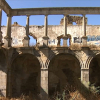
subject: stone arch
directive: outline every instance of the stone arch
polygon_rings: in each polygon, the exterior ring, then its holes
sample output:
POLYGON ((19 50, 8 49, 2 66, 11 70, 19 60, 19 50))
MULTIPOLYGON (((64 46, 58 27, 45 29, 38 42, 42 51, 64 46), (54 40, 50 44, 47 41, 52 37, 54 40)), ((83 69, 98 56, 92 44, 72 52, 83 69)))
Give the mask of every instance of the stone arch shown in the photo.
POLYGON ((89 69, 90 64, 93 58, 98 55, 100 54, 100 52, 94 54, 93 55, 88 57, 86 61, 85 68, 89 69))
POLYGON ((86 66, 89 70, 89 77, 90 85, 93 84, 94 84, 95 88, 96 87, 100 86, 100 77, 99 79, 100 73, 99 75, 100 71, 100 62, 99 64, 100 58, 100 52, 96 53, 93 55, 89 57, 88 58, 86 64, 86 66))
MULTIPOLYGON (((60 46, 61 43, 61 39, 63 39, 64 35, 61 35, 57 37, 58 43, 57 45, 60 46)), ((68 38, 67 38, 67 43, 70 45, 71 45, 71 35, 69 34, 66 35, 68 38), (70 40, 68 41, 68 39, 70 40), (69 42, 69 43, 68 42, 69 42)))
MULTIPOLYGON (((62 53, 65 53, 63 52, 59 53, 61 52, 54 52, 56 53, 51 54, 53 53, 50 53, 49 57, 46 61, 45 64, 45 66, 47 69, 50 62, 51 59, 53 59, 53 57, 62 53)), ((64 54, 70 54, 76 57, 80 63, 80 64, 81 69, 84 63, 83 62, 83 61, 80 56, 76 53, 70 52, 72 53, 69 52, 64 54)))
POLYGON ((49 75, 49 84, 48 82, 49 86, 49 95, 53 95, 52 93, 57 90, 57 91, 62 92, 66 85, 73 85, 74 88, 74 85, 77 86, 75 83, 75 82, 80 84, 77 85, 81 84, 79 81, 80 76, 81 78, 81 74, 80 69, 81 69, 79 60, 73 55, 70 53, 60 53, 52 57, 52 59, 50 61, 48 69, 49 75), (73 63, 70 63, 71 62, 73 63))
POLYGON ((11 92, 13 98, 14 97, 20 97, 22 94, 27 95, 33 94, 35 99, 36 97, 37 99, 37 96, 40 92, 40 72, 41 66, 39 61, 36 56, 33 55, 28 53, 23 53, 25 54, 21 54, 16 57, 13 61, 11 65, 11 80, 12 82, 13 80, 11 89, 12 93, 11 92))
POLYGON ((14 55, 11 56, 13 56, 11 60, 10 65, 11 65, 15 58, 19 56, 19 55, 26 54, 30 54, 36 57, 38 60, 40 64, 41 68, 43 67, 41 66, 44 66, 43 62, 40 56, 39 52, 35 51, 34 50, 34 54, 32 53, 23 53, 23 52, 19 50, 19 51, 16 52, 16 50, 14 55))
POLYGON ((31 32, 28 34, 34 38, 32 39, 35 39, 36 40, 36 44, 35 45, 37 44, 37 37, 33 34, 31 32))

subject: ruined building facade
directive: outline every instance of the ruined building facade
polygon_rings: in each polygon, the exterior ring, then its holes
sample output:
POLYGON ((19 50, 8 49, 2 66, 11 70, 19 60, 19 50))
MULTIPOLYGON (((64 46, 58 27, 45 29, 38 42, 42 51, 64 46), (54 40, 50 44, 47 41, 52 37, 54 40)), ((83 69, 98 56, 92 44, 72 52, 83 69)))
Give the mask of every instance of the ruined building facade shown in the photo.
POLYGON ((64 87, 69 84, 75 85, 76 87, 77 83, 82 84, 83 84, 83 86, 88 88, 88 83, 96 83, 96 87, 100 85, 100 79, 99 75, 100 65, 99 59, 100 61, 99 36, 100 30, 100 26, 97 26, 87 25, 87 18, 84 16, 87 14, 100 14, 100 7, 76 7, 68 8, 70 7, 60 8, 39 8, 17 9, 13 9, 9 6, 5 0, 0 0, 0 56, 0 94, 1 96, 12 97, 18 97, 22 94, 29 95, 30 93, 34 95, 34 96, 39 95, 41 95, 41 100, 47 100, 48 96, 51 96, 57 89, 57 91, 62 92, 64 87), (45 17, 44 22, 45 20, 44 26, 29 26, 29 21, 30 15, 44 15, 45 17), (48 15, 64 15, 64 17, 61 21, 60 25, 48 25, 48 15), (12 26, 11 24, 12 16, 21 16, 19 15, 23 15, 27 16, 26 21, 27 19, 26 27, 18 25, 16 21, 12 26), (4 10, 7 14, 7 26, 1 26, 2 16, 2 10, 4 10), (30 46, 29 45, 29 39, 30 41, 29 35, 33 36, 33 38, 37 41, 36 45, 30 46), (83 17, 73 16, 69 16, 69 14, 81 14, 82 16, 83 17), (61 39, 63 40, 63 44, 62 46, 60 45, 61 39), (72 25, 72 22, 76 22, 76 25, 72 25), (69 38, 69 44, 66 43, 69 38), (93 44, 93 47, 91 45, 89 44, 93 44))

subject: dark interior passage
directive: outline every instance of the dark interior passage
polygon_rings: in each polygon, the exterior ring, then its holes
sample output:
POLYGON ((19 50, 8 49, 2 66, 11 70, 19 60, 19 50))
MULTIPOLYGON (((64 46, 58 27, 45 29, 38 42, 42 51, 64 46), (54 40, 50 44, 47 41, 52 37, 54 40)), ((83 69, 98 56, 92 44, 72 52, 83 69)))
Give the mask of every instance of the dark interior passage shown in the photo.
POLYGON ((12 66, 12 96, 14 97, 18 97, 22 95, 22 94, 25 95, 33 94, 36 95, 40 93, 40 66, 39 62, 36 57, 30 54, 24 54, 19 56, 13 61, 12 66))
POLYGON ((95 56, 92 60, 90 64, 89 71, 90 76, 89 74, 89 76, 90 84, 94 84, 96 87, 99 86, 100 86, 100 55, 96 55, 98 56, 95 56))
MULTIPOLYGON (((78 86, 80 77, 80 66, 79 62, 76 57, 70 54, 60 54, 56 56, 51 60, 49 67, 49 94, 50 96, 54 94, 54 93, 58 91, 59 92, 61 93, 67 85, 68 88, 68 86, 72 86, 74 87, 78 86)), ((69 91, 71 91, 70 89, 69 91)))

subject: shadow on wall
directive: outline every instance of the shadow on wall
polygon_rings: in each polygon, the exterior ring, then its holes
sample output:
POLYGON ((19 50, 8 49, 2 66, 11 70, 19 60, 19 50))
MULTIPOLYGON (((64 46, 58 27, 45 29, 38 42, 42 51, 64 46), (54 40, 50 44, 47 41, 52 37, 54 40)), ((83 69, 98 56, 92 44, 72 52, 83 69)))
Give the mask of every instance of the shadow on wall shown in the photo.
POLYGON ((12 68, 11 72, 12 76, 11 78, 13 82, 12 83, 12 91, 11 89, 12 93, 12 97, 20 97, 22 94, 26 96, 31 94, 32 95, 33 93, 33 96, 38 97, 37 95, 40 93, 40 65, 38 59, 34 56, 30 54, 23 54, 21 55, 20 55, 16 58, 15 59, 12 64, 12 68))
POLYGON ((7 71, 6 62, 6 58, 4 53, 2 49, 0 49, 0 96, 5 96, 6 94, 6 79, 7 71))
MULTIPOLYGON (((59 98, 63 98, 64 97, 62 96, 66 96, 64 98, 67 98, 65 100, 73 99, 74 100, 99 100, 99 98, 88 89, 90 88, 85 87, 82 83, 80 79, 81 75, 80 77, 80 65, 78 59, 73 56, 74 55, 68 54, 59 54, 55 56, 51 61, 49 67, 49 95, 51 99, 52 100, 53 100, 54 96, 59 96, 59 98), (64 93, 65 90, 65 95, 64 93)), ((60 99, 63 100, 65 99, 60 99)))

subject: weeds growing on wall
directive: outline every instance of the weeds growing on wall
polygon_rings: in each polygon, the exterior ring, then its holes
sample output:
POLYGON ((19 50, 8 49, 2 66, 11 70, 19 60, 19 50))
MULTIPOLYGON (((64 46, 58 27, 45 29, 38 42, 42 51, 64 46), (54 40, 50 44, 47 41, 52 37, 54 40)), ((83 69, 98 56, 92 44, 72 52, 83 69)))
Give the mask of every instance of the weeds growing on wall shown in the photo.
MULTIPOLYGON (((61 93, 57 91, 55 91, 54 95, 47 100, 100 100, 100 87, 98 86, 99 87, 95 87, 95 84, 91 84, 91 86, 89 83, 89 86, 88 91, 86 88, 82 87, 79 89, 81 90, 79 90, 71 85, 66 85, 66 87, 64 88, 62 93, 61 93)), ((35 99, 31 96, 20 95, 22 96, 19 98, 11 98, 11 99, 3 97, 0 97, 0 100, 41 100, 39 99, 35 99)))

